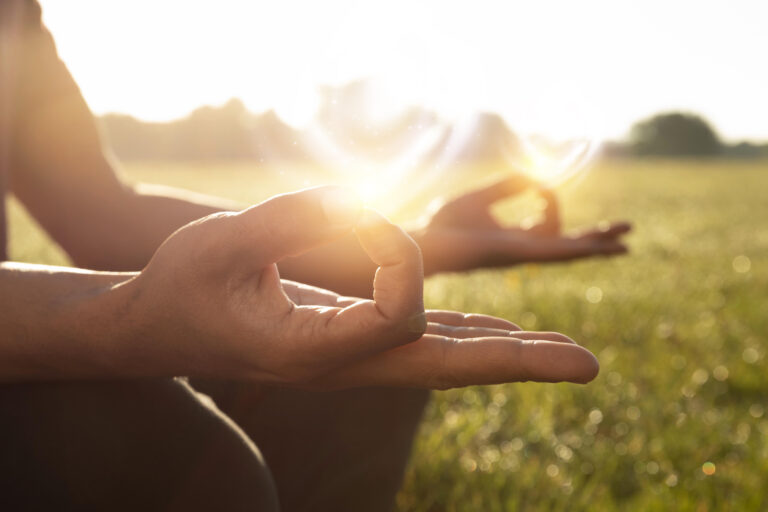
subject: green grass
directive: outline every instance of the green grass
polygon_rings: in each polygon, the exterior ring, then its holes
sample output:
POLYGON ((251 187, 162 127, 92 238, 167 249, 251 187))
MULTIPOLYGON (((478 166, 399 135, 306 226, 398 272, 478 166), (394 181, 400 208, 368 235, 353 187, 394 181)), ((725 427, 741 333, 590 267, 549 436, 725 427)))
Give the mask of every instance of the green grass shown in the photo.
MULTIPOLYGON (((398 503, 399 510, 439 511, 590 510, 765 510, 768 506, 764 490, 768 482, 768 374, 765 370, 768 329, 768 163, 686 162, 645 161, 604 164, 580 183, 563 191, 563 212, 572 227, 607 219, 629 219, 635 224, 629 257, 438 276, 426 282, 427 306, 493 314, 513 320, 530 329, 563 331, 593 350, 601 361, 601 375, 588 386, 524 384, 469 388, 437 393, 427 412, 398 503), (600 288, 603 298, 596 304, 585 299, 589 287, 600 288), (714 475, 703 472, 707 462, 714 463, 714 475)), ((308 183, 300 171, 283 174, 234 164, 207 166, 132 164, 125 171, 130 178, 172 184, 249 202, 308 183)), ((13 258, 26 261, 62 263, 67 260, 28 220, 16 203, 11 206, 13 258)), ((442 184, 444 190, 469 186, 466 172, 442 184)), ((498 211, 509 218, 518 217, 516 204, 504 204, 498 211)))

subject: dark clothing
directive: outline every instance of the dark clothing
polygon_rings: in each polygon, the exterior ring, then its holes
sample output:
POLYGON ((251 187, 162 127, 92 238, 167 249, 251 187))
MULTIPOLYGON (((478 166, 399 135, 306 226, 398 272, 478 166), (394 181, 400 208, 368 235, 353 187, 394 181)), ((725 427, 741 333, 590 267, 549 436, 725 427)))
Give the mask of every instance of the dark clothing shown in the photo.
MULTIPOLYGON (((163 380, 140 381, 0 384, 0 510, 278 510, 278 499, 282 511, 385 511, 390 509, 401 480, 413 437, 429 394, 423 390, 365 389, 321 394, 216 381, 163 380)), ((71 160, 86 166, 76 148, 100 145, 95 122, 76 85, 58 56, 51 36, 41 24, 39 4, 33 0, 0 0, 0 261, 7 259, 4 198, 9 191, 42 194, 53 202, 69 178, 61 175, 42 192, 39 177, 53 171, 40 162, 71 160), (36 158, 41 152, 55 157, 51 159, 36 158)))
POLYGON ((186 509, 205 510, 277 510, 277 499, 266 464, 248 438, 229 420, 212 406, 205 406, 194 391, 183 382, 168 380, 160 382, 118 382, 13 384, 0 386, 0 433, 4 442, 0 459, 0 507, 4 510, 163 510, 186 509))
POLYGON ((69 510, 332 511, 385 512, 392 507, 427 393, 413 390, 366 389, 329 393, 315 393, 271 388, 258 397, 253 386, 218 382, 199 383, 221 407, 221 411, 183 380, 18 384, 0 386, 0 510, 69 510))

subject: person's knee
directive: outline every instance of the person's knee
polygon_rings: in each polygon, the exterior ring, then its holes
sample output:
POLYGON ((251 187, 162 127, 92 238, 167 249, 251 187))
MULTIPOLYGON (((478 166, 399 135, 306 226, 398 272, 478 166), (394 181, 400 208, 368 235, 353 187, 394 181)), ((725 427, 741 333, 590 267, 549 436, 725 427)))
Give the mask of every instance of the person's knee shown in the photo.
POLYGON ((196 398, 204 409, 206 417, 201 419, 201 431, 192 442, 199 447, 197 452, 181 471, 185 474, 179 481, 174 499, 169 505, 168 510, 242 510, 275 511, 279 510, 276 490, 270 473, 258 449, 233 421, 218 410, 210 399, 196 394, 196 398))
POLYGON ((262 394, 258 403, 241 409, 242 413, 237 419, 262 450, 274 474, 282 508, 287 511, 354 510, 378 511, 390 510, 403 477, 413 438, 429 396, 428 391, 409 389, 369 388, 322 393, 317 393, 281 388, 271 388, 262 394))
POLYGON ((157 381, 20 385, 4 389, 0 398, 11 399, 22 407, 14 417, 16 439, 8 439, 9 443, 18 442, 14 459, 17 464, 21 459, 28 470, 19 475, 17 499, 40 501, 62 508, 148 509, 221 510, 277 510, 274 487, 268 471, 259 453, 247 437, 227 418, 180 381, 157 381))

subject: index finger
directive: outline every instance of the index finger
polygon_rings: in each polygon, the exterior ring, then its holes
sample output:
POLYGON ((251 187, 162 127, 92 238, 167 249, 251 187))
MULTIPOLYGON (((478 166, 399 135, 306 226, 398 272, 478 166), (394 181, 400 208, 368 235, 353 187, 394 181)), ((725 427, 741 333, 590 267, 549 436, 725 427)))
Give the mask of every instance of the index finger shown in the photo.
POLYGON ((319 333, 319 342, 314 344, 312 356, 317 363, 322 361, 330 367, 336 367, 417 340, 426 331, 427 323, 423 303, 423 272, 421 254, 417 245, 403 230, 373 211, 366 211, 355 229, 362 247, 378 267, 373 284, 373 300, 339 301, 338 306, 348 305, 342 309, 331 308, 320 311, 304 308, 296 308, 296 314, 306 315, 300 319, 307 331, 319 333))
POLYGON ((580 237, 591 238, 616 238, 631 231, 632 226, 629 222, 623 221, 621 222, 616 222, 609 224, 601 225, 596 228, 585 231, 579 234, 580 237))
POLYGON ((490 205, 502 199, 519 194, 534 185, 534 181, 522 174, 514 174, 514 175, 506 177, 489 185, 473 190, 463 196, 464 200, 470 201, 482 205, 490 205))
POLYGON ((561 225, 559 208, 559 204, 555 192, 551 189, 543 188, 539 190, 540 196, 545 200, 546 204, 543 214, 544 220, 540 225, 542 230, 549 235, 555 235, 560 233, 561 229, 561 225))

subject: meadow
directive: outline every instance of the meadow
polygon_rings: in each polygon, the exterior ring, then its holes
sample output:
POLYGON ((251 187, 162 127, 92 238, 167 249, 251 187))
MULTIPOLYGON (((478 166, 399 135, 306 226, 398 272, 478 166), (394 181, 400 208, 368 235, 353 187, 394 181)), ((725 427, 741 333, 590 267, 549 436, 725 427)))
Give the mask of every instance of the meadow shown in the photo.
MULTIPOLYGON (((755 511, 768 509, 768 373, 765 365, 768 346, 768 161, 642 161, 602 162, 580 182, 561 190, 565 222, 571 229, 607 219, 629 219, 635 227, 628 239, 632 252, 624 257, 433 276, 426 282, 426 306, 487 313, 507 318, 529 329, 563 331, 592 350, 602 363, 599 377, 588 385, 522 383, 436 392, 428 408, 398 502, 399 511, 485 511, 632 510, 755 511)), ((128 179, 167 184, 251 203, 281 191, 325 181, 323 175, 256 167, 246 163, 129 163, 123 170, 128 179)), ((59 264, 67 259, 35 226, 16 203, 11 203, 11 256, 15 260, 59 264)), ((481 183, 494 169, 480 168, 456 172, 429 193, 454 193, 481 183)), ((529 205, 524 201, 499 204, 498 214, 512 221, 529 205)))

